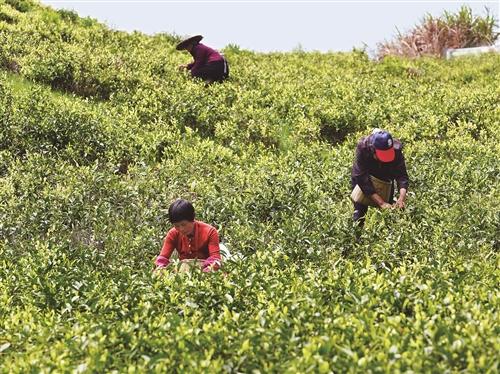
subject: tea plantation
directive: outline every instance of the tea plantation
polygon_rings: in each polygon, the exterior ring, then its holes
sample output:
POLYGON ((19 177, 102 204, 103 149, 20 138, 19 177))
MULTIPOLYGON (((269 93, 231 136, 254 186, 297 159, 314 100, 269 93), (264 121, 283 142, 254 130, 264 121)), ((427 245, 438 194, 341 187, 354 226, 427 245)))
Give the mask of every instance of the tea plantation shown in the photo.
POLYGON ((176 36, 118 32, 68 11, 56 11, 26 0, 3 0, 0 8, 0 373, 61 372, 163 372, 344 373, 498 372, 500 344, 499 294, 500 170, 500 56, 493 54, 456 60, 387 58, 381 62, 370 61, 365 53, 253 53, 230 45, 223 50, 231 66, 231 80, 208 87, 178 71, 177 66, 190 60, 188 54, 175 51, 176 36), (406 211, 370 211, 361 239, 356 242, 351 220, 350 173, 356 140, 376 127, 387 129, 403 141, 411 182, 406 211), (152 276, 153 261, 170 226, 166 213, 169 203, 180 196, 193 201, 199 219, 215 225, 235 257, 219 272, 152 276))

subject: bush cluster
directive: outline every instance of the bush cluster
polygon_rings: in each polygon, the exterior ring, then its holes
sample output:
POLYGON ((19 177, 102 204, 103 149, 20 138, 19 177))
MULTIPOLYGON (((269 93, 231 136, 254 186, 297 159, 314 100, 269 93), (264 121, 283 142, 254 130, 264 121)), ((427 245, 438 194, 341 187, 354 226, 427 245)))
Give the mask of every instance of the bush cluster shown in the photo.
POLYGON ((224 51, 233 69, 230 81, 207 87, 178 72, 175 67, 189 58, 175 50, 176 36, 128 34, 111 30, 93 20, 45 8, 28 1, 5 1, 0 4, 0 351, 1 372, 308 372, 497 372, 499 339, 498 314, 499 143, 499 56, 493 55, 450 61, 431 59, 410 60, 392 57, 375 63, 359 52, 341 54, 297 53, 260 54, 229 47, 224 51), (403 141, 412 185, 406 211, 370 211, 361 241, 355 241, 351 220, 350 169, 357 139, 375 127, 385 128, 403 141), (193 201, 199 218, 216 226, 237 259, 227 262, 222 272, 152 277, 153 263, 169 225, 166 212, 170 202, 179 196, 193 201))

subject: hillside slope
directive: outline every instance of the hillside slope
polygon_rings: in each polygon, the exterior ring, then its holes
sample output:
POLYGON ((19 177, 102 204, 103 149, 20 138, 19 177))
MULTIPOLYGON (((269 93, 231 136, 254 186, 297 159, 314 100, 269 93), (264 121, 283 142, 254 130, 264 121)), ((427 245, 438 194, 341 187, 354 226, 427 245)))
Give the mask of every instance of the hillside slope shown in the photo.
POLYGON ((495 372, 498 368, 499 332, 498 270, 500 115, 500 58, 497 54, 453 61, 388 59, 376 64, 364 54, 275 53, 262 55, 231 46, 223 50, 231 65, 230 81, 207 87, 179 72, 176 66, 189 60, 188 55, 175 51, 175 36, 117 32, 68 11, 55 11, 26 0, 0 2, 0 366, 3 372, 51 371, 104 372, 176 370, 194 372, 397 372, 462 371, 495 372), (361 242, 355 242, 351 224, 350 171, 356 140, 375 126, 387 129, 404 142, 411 183, 407 210, 386 212, 370 211, 361 242), (227 263, 223 273, 151 277, 152 265, 169 225, 165 210, 176 197, 193 199, 199 219, 217 225, 225 243, 244 259, 227 263))

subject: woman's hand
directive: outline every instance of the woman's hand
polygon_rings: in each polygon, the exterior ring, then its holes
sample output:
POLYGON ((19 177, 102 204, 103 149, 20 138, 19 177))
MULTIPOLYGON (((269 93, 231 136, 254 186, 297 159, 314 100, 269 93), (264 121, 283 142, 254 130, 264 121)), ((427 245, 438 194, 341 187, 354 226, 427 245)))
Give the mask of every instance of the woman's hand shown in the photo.
POLYGON ((167 258, 163 256, 160 255, 156 258, 155 263, 156 267, 154 270, 155 273, 160 271, 160 270, 164 269, 170 264, 170 260, 167 258))
POLYGON ((405 204, 404 200, 400 199, 398 199, 394 205, 394 207, 401 208, 399 209, 403 209, 405 208, 405 204))
POLYGON ((204 261, 202 265, 202 271, 204 272, 208 272, 215 271, 219 269, 221 265, 221 262, 219 258, 217 257, 211 256, 204 261))
POLYGON ((392 205, 385 202, 382 198, 378 193, 375 193, 370 196, 373 201, 382 209, 387 209, 392 207, 392 205))
POLYGON ((407 193, 407 191, 405 188, 401 188, 400 191, 399 197, 394 206, 398 208, 403 209, 405 208, 405 201, 407 193))

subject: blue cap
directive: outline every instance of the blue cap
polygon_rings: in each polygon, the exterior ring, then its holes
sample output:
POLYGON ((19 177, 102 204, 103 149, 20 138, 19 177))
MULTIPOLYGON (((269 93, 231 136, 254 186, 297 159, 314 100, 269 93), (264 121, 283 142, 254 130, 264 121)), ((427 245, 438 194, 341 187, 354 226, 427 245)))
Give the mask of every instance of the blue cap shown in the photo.
POLYGON ((390 133, 386 131, 382 131, 372 134, 372 143, 375 149, 376 154, 378 159, 382 162, 392 162, 395 157, 395 153, 393 145, 393 139, 390 133))

